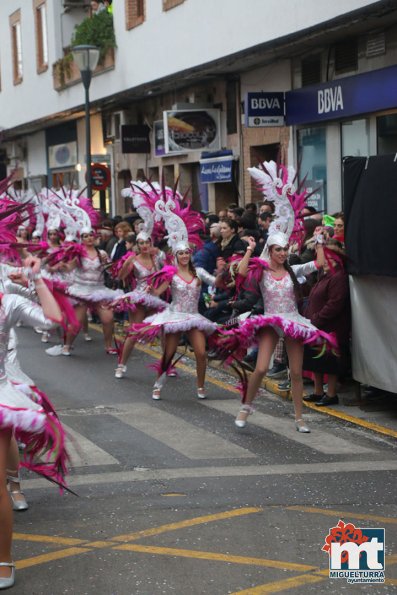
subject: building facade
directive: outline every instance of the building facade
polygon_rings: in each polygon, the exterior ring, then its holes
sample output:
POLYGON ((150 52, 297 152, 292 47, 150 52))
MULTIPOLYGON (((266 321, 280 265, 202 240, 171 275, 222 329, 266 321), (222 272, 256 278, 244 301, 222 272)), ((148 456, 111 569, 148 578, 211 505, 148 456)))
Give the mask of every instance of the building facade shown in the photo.
MULTIPOLYGON (((128 210, 120 191, 133 179, 146 177, 171 183, 179 176, 181 190, 190 192, 195 207, 213 212, 234 201, 242 204, 261 198, 246 169, 265 159, 280 159, 286 163, 300 163, 300 170, 313 190, 312 203, 319 210, 334 212, 343 208, 342 168, 344 156, 397 153, 397 95, 394 91, 395 67, 397 68, 397 10, 393 1, 336 0, 332 3, 252 0, 248 3, 214 0, 113 0, 113 24, 117 48, 109 49, 95 72, 90 87, 91 152, 92 161, 110 168, 110 187, 95 194, 95 204, 113 215, 128 210)), ((15 169, 21 185, 33 187, 68 184, 84 186, 85 162, 84 91, 79 72, 68 56, 75 26, 91 18, 88 0, 9 0, 0 4, 0 176, 15 169)))

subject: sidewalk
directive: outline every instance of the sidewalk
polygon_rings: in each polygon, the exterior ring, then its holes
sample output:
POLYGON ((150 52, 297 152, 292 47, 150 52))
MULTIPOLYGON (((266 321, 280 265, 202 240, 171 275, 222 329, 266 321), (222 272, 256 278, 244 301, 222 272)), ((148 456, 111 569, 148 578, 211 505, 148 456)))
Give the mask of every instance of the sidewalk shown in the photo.
MULTIPOLYGON (((343 384, 338 392, 339 398, 339 404, 331 407, 318 407, 313 403, 304 403, 305 406, 313 410, 367 429, 388 437, 397 438, 397 397, 389 394, 380 395, 375 398, 367 399, 361 397, 358 383, 352 380, 343 384)), ((278 387, 279 380, 272 380, 265 377, 261 386, 281 398, 291 400, 290 392, 280 391, 278 387)), ((155 345, 148 347, 137 344, 136 349, 146 352, 155 357, 159 357, 161 349, 155 345)), ((232 376, 237 376, 232 370, 223 368, 217 361, 209 360, 208 365, 209 369, 225 371, 232 376)), ((178 353, 190 359, 194 359, 193 352, 180 346, 178 353)), ((304 393, 308 394, 312 392, 310 384, 304 384, 304 393)), ((90 324, 93 329, 101 332, 101 326, 90 324)), ((121 335, 116 337, 121 340, 121 335)))

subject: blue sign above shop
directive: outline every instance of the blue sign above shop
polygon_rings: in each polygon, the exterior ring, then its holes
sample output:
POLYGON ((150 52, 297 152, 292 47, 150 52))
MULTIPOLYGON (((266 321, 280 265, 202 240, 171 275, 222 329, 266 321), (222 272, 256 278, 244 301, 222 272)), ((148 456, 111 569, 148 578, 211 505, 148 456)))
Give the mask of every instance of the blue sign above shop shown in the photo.
POLYGON ((200 162, 200 181, 204 183, 232 182, 233 160, 233 155, 232 151, 227 150, 210 153, 208 152, 203 153, 200 162))
POLYGON ((245 98, 245 123, 246 127, 265 127, 280 126, 284 125, 284 92, 253 92, 247 94, 245 98))
POLYGON ((306 87, 286 93, 286 125, 304 124, 350 117, 361 114, 397 107, 397 65, 357 75, 338 79, 331 82, 306 87))

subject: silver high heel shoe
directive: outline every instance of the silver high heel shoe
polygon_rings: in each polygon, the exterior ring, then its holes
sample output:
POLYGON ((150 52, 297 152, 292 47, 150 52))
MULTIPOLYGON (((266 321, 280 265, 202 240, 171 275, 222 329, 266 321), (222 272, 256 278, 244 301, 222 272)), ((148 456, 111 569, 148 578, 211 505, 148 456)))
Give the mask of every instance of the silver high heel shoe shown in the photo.
POLYGON ((15 564, 11 562, 12 563, 4 562, 0 562, 0 567, 10 567, 11 569, 11 573, 10 577, 0 577, 0 590, 6 589, 11 587, 14 586, 15 582, 15 564))
POLYGON ((246 425, 248 416, 252 414, 254 412, 254 408, 250 405, 246 404, 241 407, 239 412, 235 420, 235 423, 236 427, 240 428, 244 428, 246 425))
MULTIPOLYGON (((9 491, 12 502, 14 512, 15 511, 24 511, 29 508, 23 492, 21 489, 16 489, 12 490, 10 489, 9 491)), ((16 476, 8 475, 7 478, 8 483, 11 484, 11 483, 20 485, 20 478, 19 474, 16 476)))
POLYGON ((197 397, 200 399, 204 399, 208 398, 206 396, 205 389, 203 388, 197 388, 197 397))
POLYGON ((295 420, 295 422, 296 430, 301 433, 308 433, 312 432, 310 430, 305 423, 303 419, 300 418, 300 419, 295 420))

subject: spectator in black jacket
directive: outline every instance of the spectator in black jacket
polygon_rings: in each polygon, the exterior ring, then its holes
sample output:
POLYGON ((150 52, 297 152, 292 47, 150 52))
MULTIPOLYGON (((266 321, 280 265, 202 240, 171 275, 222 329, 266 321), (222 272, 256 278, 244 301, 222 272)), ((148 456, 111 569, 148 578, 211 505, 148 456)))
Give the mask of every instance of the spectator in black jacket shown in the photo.
POLYGON ((225 260, 228 259, 235 254, 244 254, 246 249, 246 245, 239 237, 237 233, 238 231, 238 226, 237 221, 227 218, 220 222, 220 231, 221 239, 219 243, 220 249, 220 257, 225 260))

